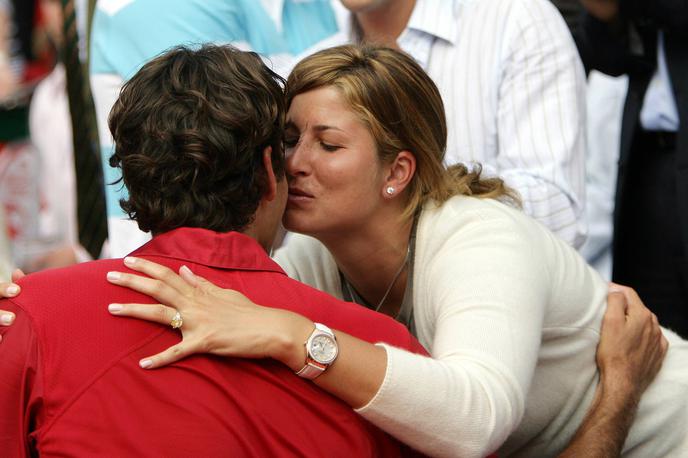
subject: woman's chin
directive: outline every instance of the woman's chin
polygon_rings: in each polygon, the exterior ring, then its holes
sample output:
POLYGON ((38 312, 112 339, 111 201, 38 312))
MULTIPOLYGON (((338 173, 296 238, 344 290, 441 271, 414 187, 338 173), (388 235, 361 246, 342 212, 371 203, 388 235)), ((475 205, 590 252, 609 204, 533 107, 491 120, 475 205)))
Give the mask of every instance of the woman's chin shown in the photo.
POLYGON ((302 215, 298 215, 299 212, 292 210, 290 210, 288 206, 282 218, 282 223, 284 227, 287 231, 298 233, 309 234, 308 225, 304 219, 302 215))

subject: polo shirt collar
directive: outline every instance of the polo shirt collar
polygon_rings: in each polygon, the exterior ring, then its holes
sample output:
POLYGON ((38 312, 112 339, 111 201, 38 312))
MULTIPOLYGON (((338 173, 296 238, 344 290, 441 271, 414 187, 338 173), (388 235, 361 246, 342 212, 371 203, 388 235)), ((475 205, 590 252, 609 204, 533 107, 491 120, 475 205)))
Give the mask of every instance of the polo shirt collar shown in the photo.
POLYGON ((458 30, 457 26, 458 20, 457 16, 458 6, 458 0, 417 0, 408 24, 407 29, 417 30, 455 44, 458 30))
POLYGON ((216 268, 225 269, 275 272, 284 274, 283 270, 271 259, 257 241, 246 235, 236 232, 221 233, 199 228, 179 228, 156 236, 150 241, 130 254, 134 256, 155 256, 175 259, 216 268))
POLYGON ((271 19, 279 32, 282 33, 282 21, 284 4, 284 0, 260 0, 261 5, 267 14, 271 19))

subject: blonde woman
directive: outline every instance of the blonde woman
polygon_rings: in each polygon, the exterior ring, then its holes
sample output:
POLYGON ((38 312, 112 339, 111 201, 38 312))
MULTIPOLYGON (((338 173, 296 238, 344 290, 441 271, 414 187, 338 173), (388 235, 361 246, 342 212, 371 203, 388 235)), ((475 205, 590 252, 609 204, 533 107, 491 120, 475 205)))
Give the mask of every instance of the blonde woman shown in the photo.
MULTIPOLYGON (((320 52, 300 62, 287 81, 288 114, 285 141, 290 188, 284 225, 298 233, 275 257, 290 275, 325 291, 397 318, 411 328, 433 357, 420 357, 386 345, 372 345, 336 331, 337 359, 320 365, 313 382, 356 408, 365 418, 423 453, 440 456, 483 456, 498 449, 502 455, 552 456, 591 431, 626 431, 635 403, 597 416, 607 400, 606 387, 637 393, 626 380, 618 379, 618 358, 608 357, 618 343, 599 337, 607 296, 607 286, 573 249, 510 204, 518 199, 498 178, 486 179, 460 165, 447 171, 442 165, 447 133, 442 101, 434 84, 410 57, 388 48, 344 46, 320 52), (594 363, 598 343, 600 368, 594 363)), ((313 355, 303 344, 313 333, 314 323, 295 313, 266 327, 260 317, 266 309, 187 272, 183 281, 171 271, 144 260, 130 259, 125 264, 155 279, 124 273, 114 283, 153 295, 165 306, 125 305, 113 314, 169 323, 177 310, 184 317, 183 342, 141 362, 143 367, 156 368, 199 351, 245 357, 273 357, 299 372, 313 355), (212 320, 212 309, 219 307, 234 309, 232 322, 212 320)), ((687 370, 688 345, 668 331, 670 345, 665 365, 647 391, 625 445, 629 456, 677 456, 686 452, 687 370), (676 428, 661 428, 664 422, 684 425, 676 428)), ((638 325, 641 345, 627 357, 642 362, 640 392, 655 374, 667 346, 648 313, 633 299, 626 315, 613 294, 605 327, 622 328, 627 324, 638 325)), ((614 456, 624 439, 597 435, 594 440, 583 440, 584 456, 614 456)))

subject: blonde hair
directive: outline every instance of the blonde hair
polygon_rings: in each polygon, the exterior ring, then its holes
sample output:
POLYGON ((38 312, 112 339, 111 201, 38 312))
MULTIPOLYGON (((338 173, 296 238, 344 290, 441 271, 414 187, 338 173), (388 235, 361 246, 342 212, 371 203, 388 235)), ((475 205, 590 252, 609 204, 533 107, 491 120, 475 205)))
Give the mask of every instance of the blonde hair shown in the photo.
POLYGON ((408 218, 427 201, 432 200, 442 203, 454 195, 467 195, 485 198, 498 198, 519 204, 519 197, 498 178, 482 178, 480 165, 470 170, 463 163, 444 168, 443 161, 446 148, 447 126, 443 103, 436 85, 418 64, 407 54, 391 48, 367 44, 363 45, 347 45, 326 49, 309 56, 299 62, 289 76, 286 85, 286 99, 288 108, 295 96, 322 87, 330 86, 338 88, 350 107, 368 128, 376 142, 379 160, 383 163, 390 163, 402 149, 410 151, 416 157, 416 172, 409 185, 408 199, 403 216, 408 218))

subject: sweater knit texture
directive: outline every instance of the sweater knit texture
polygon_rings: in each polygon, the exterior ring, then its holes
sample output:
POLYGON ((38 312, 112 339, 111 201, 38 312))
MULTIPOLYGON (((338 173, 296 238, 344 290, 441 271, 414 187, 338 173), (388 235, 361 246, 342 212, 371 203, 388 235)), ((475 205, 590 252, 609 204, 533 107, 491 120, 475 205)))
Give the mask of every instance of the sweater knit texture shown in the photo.
MULTIPOLYGON (((482 457, 498 449, 500 456, 546 457, 554 456, 566 446, 581 423, 591 403, 599 377, 595 357, 602 317, 606 309, 607 284, 571 247, 522 212, 493 200, 456 196, 440 206, 429 202, 421 212, 416 241, 413 299, 417 336, 433 357, 428 359, 387 345, 388 365, 384 382, 373 400, 358 411, 367 419, 424 453, 437 456, 482 457)), ((688 344, 669 330, 663 331, 671 344, 662 369, 642 398, 636 418, 624 447, 624 456, 643 458, 653 456, 688 457, 688 344)), ((327 249, 312 237, 293 235, 286 246, 277 252, 276 261, 293 277, 340 298, 342 294, 337 266, 327 249)))

